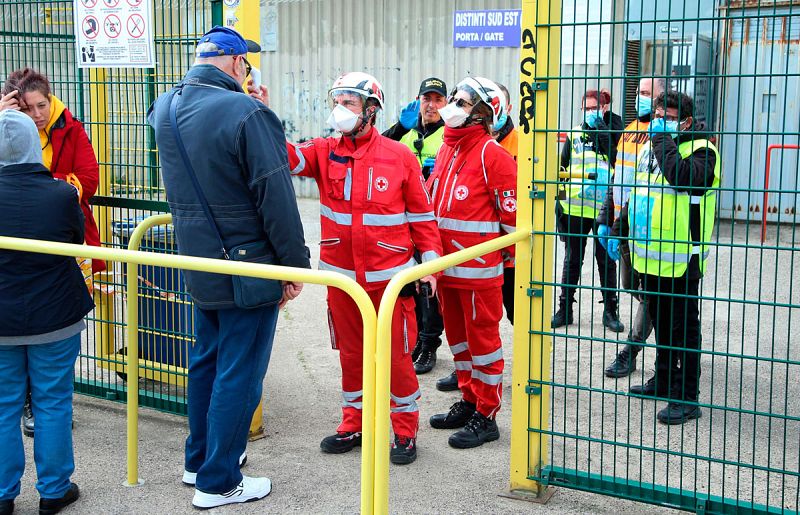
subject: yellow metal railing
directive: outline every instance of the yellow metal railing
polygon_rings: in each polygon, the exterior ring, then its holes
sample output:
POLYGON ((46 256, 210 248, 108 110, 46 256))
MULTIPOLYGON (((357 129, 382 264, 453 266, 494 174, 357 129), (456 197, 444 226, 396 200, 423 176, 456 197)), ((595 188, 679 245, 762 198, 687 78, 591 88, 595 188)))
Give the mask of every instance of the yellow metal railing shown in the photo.
MULTIPOLYGON (((179 269, 307 283, 336 287, 351 296, 361 312, 364 326, 364 378, 363 415, 365 422, 363 429, 361 504, 361 513, 371 513, 373 504, 374 464, 374 426, 367 422, 375 419, 375 355, 376 315, 373 304, 364 289, 353 280, 339 273, 323 271, 203 258, 88 246, 0 236, 0 249, 107 260, 126 263, 130 265, 145 265, 179 269)), ((129 271, 127 275, 127 327, 126 332, 128 343, 127 364, 128 368, 127 409, 127 484, 133 486, 140 483, 138 473, 138 386, 135 378, 139 378, 138 335, 138 274, 129 271)), ((136 228, 131 236, 131 241, 140 241, 147 229, 160 223, 169 223, 171 215, 156 215, 145 220, 136 228)))
MULTIPOLYGON (((389 441, 391 353, 391 332, 392 314, 401 289, 408 283, 487 254, 529 239, 531 231, 522 229, 515 232, 448 255, 402 271, 393 277, 386 287, 379 306, 377 326, 376 363, 377 378, 375 395, 376 407, 374 450, 374 504, 369 513, 388 514, 389 498, 389 441)), ((365 380, 364 393, 367 394, 367 385, 365 380)))

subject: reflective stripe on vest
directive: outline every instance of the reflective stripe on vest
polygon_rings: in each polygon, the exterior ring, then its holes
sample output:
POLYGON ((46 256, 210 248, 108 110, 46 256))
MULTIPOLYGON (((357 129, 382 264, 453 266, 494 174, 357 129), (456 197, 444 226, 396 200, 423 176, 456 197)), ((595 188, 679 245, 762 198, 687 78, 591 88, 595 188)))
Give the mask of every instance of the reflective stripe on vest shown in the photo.
POLYGON ((327 206, 320 204, 320 215, 340 225, 352 226, 352 218, 351 214, 347 213, 343 213, 335 212, 327 206))
POLYGON ((496 233, 500 233, 500 223, 495 221, 469 221, 442 217, 438 218, 438 224, 440 229, 450 230, 462 232, 483 234, 496 233))
POLYGON ((591 150, 576 151, 574 141, 579 140, 582 149, 584 133, 580 127, 576 127, 568 135, 571 158, 567 172, 571 174, 587 174, 592 173, 596 175, 595 179, 590 179, 584 175, 569 179, 563 186, 566 192, 565 199, 560 200, 567 215, 589 218, 596 218, 605 200, 610 180, 610 167, 606 157, 591 150))
POLYGON ((409 147, 412 152, 422 166, 424 162, 427 158, 435 158, 437 153, 443 142, 444 125, 437 130, 424 138, 422 149, 418 152, 414 145, 414 141, 418 140, 421 135, 415 128, 406 133, 399 141, 409 147))
POLYGON ((720 182, 720 161, 717 149, 708 140, 695 140, 682 143, 677 147, 682 159, 689 159, 699 149, 707 148, 715 154, 714 179, 712 186, 703 196, 693 195, 675 189, 667 183, 658 167, 657 161, 652 160, 653 171, 637 173, 636 180, 629 202, 630 237, 632 241, 632 265, 637 272, 664 277, 680 277, 686 274, 692 255, 698 255, 701 275, 705 271, 706 263, 710 253, 708 246, 714 227, 716 208, 716 190, 720 182), (691 233, 690 214, 692 204, 698 206, 700 217, 699 224, 700 230, 699 241, 694 241, 691 233))
POLYGON ((504 267, 502 263, 495 266, 484 268, 477 268, 456 266, 447 269, 443 271, 443 275, 448 277, 466 279, 492 279, 503 275, 504 271, 504 267))

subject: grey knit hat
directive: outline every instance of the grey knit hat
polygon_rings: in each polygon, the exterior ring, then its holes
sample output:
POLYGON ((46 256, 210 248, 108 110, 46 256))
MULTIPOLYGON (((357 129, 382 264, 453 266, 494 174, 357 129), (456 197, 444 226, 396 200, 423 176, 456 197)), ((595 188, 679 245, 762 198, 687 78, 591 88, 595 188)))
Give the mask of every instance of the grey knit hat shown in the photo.
POLYGON ((4 166, 27 163, 42 163, 42 153, 40 139, 36 125, 30 117, 16 110, 7 109, 0 112, 0 167, 4 166))

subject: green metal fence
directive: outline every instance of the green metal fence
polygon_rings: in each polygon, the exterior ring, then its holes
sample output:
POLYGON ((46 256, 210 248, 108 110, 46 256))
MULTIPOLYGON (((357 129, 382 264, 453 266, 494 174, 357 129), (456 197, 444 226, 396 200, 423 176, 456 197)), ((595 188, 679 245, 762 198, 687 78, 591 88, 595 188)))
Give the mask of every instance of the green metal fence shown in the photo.
MULTIPOLYGON (((632 273, 618 266, 613 281, 602 281, 593 254, 600 242, 595 228, 588 234, 570 325, 531 333, 533 339, 552 337, 551 371, 529 381, 528 395, 541 396, 541 388, 549 389, 551 399, 545 425, 529 425, 528 432, 545 436, 541 467, 532 466, 530 480, 702 513, 796 513, 800 506, 800 349, 796 331, 800 305, 800 274, 796 263, 800 246, 797 217, 800 74, 800 1, 665 0, 602 0, 585 2, 563 0, 559 18, 550 19, 550 36, 561 40, 561 75, 530 80, 559 80, 560 118, 557 129, 565 137, 583 118, 581 99, 585 91, 607 89, 612 96, 611 111, 620 115, 626 125, 637 118, 636 96, 640 78, 663 79, 668 87, 694 98, 694 121, 704 123, 721 159, 721 183, 714 188, 717 223, 708 248, 710 255, 697 295, 686 297, 699 303, 702 342, 698 351, 680 352, 691 344, 686 311, 671 308, 667 297, 654 293, 644 296, 652 303, 662 298, 663 316, 670 316, 681 334, 666 348, 651 334, 636 358, 636 370, 628 376, 610 378, 604 373, 627 343, 642 293, 635 285, 623 287, 623 275, 632 273), (669 378, 679 383, 678 392, 657 392, 657 398, 630 392, 654 375, 657 350, 671 350, 685 362, 692 352, 700 357, 699 397, 692 399, 674 368, 669 378), (658 411, 680 400, 703 415, 673 426, 658 421, 658 411), (614 332, 603 324, 603 314, 618 293, 620 319, 625 331, 614 332), (767 222, 765 242, 761 240, 762 221, 767 222)), ((559 310, 559 297, 571 280, 564 275, 565 239, 574 242, 586 232, 573 226, 534 231, 534 235, 556 238, 555 270, 543 270, 551 280, 542 285, 532 282, 531 295, 541 287, 552 288, 555 307, 549 312, 532 314, 550 320, 559 310)), ((554 149, 548 149, 548 170, 560 189, 566 182, 554 179, 560 162, 554 149)), ((606 190, 590 178, 573 179, 571 184, 606 190)), ((657 238, 652 231, 637 240, 652 244, 657 238)), ((556 199, 547 199, 547 211, 556 209, 556 199)), ((569 192, 561 193, 562 206, 569 201, 569 192)), ((697 122, 688 132, 701 132, 697 122)), ((586 203, 595 197, 584 190, 586 203)), ((688 283, 685 275, 673 284, 688 283)), ((623 186, 638 186, 635 179, 623 186)))
MULTIPOLYGON (((193 61, 193 48, 199 35, 214 22, 221 21, 222 2, 210 0, 162 0, 153 2, 157 67, 153 69, 118 68, 93 70, 79 69, 76 60, 73 14, 73 1, 0 1, 0 51, 3 57, 0 72, 3 79, 13 70, 30 67, 48 75, 55 93, 84 124, 92 140, 100 166, 100 184, 92 202, 104 246, 127 247, 127 237, 134 221, 150 215, 168 211, 159 175, 153 134, 145 119, 147 108, 156 97, 177 82, 193 61)), ((140 355, 146 359, 144 377, 139 384, 142 405, 185 415, 185 379, 186 351, 193 338, 193 324, 190 301, 183 287, 179 272, 155 267, 141 267, 139 271, 141 289, 139 339, 140 355)), ((108 271, 95 276, 95 309, 88 318, 89 330, 85 333, 82 351, 76 369, 76 392, 116 400, 123 399, 126 383, 122 365, 129 342, 125 341, 124 300, 125 268, 120 264, 113 264, 108 271)), ((174 252, 174 239, 168 226, 153 231, 143 242, 142 249, 160 252, 174 252)))

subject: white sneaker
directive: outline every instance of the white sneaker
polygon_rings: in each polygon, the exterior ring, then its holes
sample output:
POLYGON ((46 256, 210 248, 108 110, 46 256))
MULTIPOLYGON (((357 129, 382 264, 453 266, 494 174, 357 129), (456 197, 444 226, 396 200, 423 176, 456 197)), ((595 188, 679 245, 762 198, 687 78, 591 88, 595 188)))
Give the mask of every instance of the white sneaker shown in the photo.
POLYGON ((205 493, 196 489, 192 502, 195 507, 205 509, 236 503, 243 503, 257 500, 268 496, 271 492, 271 480, 267 478, 255 478, 243 476, 242 482, 230 491, 224 494, 215 494, 205 493))
MULTIPOLYGON (((195 486, 196 482, 196 472, 191 472, 184 470, 182 478, 183 483, 189 486, 195 486)), ((247 462, 247 456, 246 451, 239 457, 239 468, 243 467, 247 462)))

